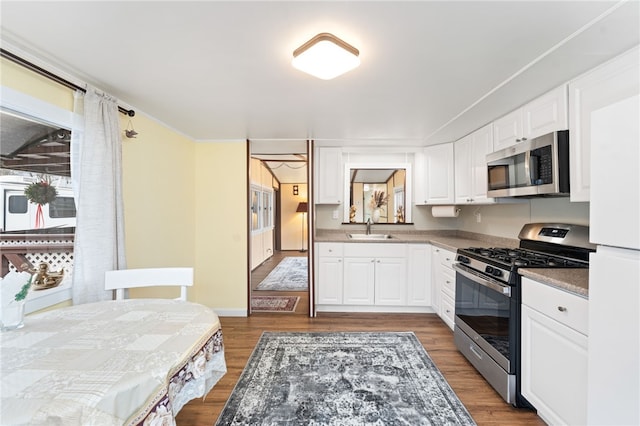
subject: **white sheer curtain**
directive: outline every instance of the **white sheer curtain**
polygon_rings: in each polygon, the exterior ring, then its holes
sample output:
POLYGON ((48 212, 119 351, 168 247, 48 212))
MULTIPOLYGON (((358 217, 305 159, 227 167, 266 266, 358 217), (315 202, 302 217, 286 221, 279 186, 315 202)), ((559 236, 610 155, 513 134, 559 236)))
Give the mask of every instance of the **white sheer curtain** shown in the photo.
POLYGON ((112 299, 112 291, 104 291, 104 273, 108 270, 125 268, 123 204, 122 199, 122 177, 121 140, 117 102, 109 96, 97 92, 91 87, 83 97, 80 91, 76 94, 75 105, 75 115, 80 121, 72 130, 71 153, 71 171, 77 208, 77 218, 74 251, 73 296, 73 304, 79 304, 112 299))

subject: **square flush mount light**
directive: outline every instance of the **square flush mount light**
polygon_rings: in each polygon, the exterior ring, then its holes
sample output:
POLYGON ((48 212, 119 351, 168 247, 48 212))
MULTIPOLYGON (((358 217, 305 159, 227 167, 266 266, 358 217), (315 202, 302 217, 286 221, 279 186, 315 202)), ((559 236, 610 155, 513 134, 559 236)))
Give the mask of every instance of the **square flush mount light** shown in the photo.
POLYGON ((305 43, 294 51, 292 63, 293 67, 321 79, 330 80, 355 68, 360 65, 359 50, 335 36, 329 33, 320 33, 305 43))

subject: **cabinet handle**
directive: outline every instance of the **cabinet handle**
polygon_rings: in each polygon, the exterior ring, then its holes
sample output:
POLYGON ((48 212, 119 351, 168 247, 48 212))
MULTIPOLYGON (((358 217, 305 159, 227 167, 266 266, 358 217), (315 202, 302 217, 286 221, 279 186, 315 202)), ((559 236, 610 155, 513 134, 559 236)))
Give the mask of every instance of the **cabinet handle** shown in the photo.
POLYGON ((338 263, 341 263, 342 261, 342 259, 340 259, 339 258, 338 263))
POLYGON ((562 312, 566 312, 567 310, 567 308, 562 306, 559 306, 557 307, 558 311, 562 312))
POLYGON ((449 284, 451 283, 450 280, 446 280, 446 283, 449 284))
POLYGON ((528 138, 524 137, 523 136, 522 141, 526 141, 527 139, 528 138))
POLYGON ((375 259, 373 259, 372 258, 371 263, 374 263, 375 261, 375 259))
POLYGON ((518 139, 520 138, 516 139, 516 142, 521 142, 522 140, 523 139, 518 139))
POLYGON ((451 259, 447 257, 446 260, 447 261, 451 261, 451 259))

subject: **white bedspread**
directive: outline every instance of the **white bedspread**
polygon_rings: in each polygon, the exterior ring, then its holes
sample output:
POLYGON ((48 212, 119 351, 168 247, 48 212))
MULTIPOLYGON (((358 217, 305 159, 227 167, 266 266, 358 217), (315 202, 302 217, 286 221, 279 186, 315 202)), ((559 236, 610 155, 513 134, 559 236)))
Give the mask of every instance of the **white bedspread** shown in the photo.
POLYGON ((1 386, 0 391, 0 425, 40 424, 87 425, 168 425, 175 424, 175 416, 185 403, 194 398, 205 396, 226 371, 219 318, 211 309, 195 303, 158 299, 132 299, 123 301, 100 302, 69 307, 26 317, 23 329, 0 333, 1 386))

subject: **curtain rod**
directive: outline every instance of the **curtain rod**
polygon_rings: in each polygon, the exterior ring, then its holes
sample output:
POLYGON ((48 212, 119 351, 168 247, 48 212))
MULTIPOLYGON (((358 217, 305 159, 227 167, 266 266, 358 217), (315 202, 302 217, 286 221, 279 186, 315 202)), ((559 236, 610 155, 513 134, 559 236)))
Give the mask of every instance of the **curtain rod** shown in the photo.
MULTIPOLYGON (((86 93, 86 89, 75 84, 40 67, 8 51, 4 49, 0 48, 0 56, 9 60, 52 80, 66 87, 86 93)), ((126 109, 118 105, 118 111, 121 113, 131 117, 135 116, 135 111, 126 109)))

